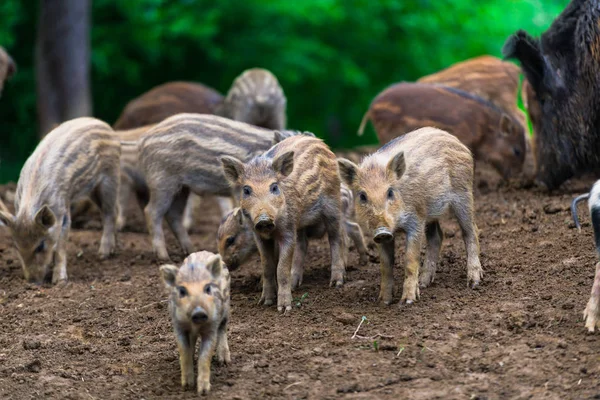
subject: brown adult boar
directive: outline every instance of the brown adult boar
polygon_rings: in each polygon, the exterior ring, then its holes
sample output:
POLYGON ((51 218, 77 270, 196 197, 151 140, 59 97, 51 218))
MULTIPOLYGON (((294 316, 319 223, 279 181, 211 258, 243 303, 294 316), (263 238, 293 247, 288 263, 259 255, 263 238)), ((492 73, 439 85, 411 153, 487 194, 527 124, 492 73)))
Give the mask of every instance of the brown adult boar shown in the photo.
POLYGON ((0 94, 2 93, 4 82, 10 79, 16 72, 17 67, 14 61, 4 48, 0 46, 0 94))
POLYGON ((284 93, 276 77, 269 70, 258 68, 253 68, 243 72, 240 76, 235 79, 226 97, 216 112, 218 115, 269 129, 280 130, 286 128, 286 109, 287 101, 284 93))
POLYGON ((459 89, 474 94, 494 104, 517 119, 525 131, 527 131, 526 115, 517 107, 517 100, 519 81, 521 70, 517 65, 489 55, 483 55, 456 63, 438 72, 419 78, 416 83, 438 84, 459 89))
POLYGON ((344 251, 339 175, 337 171, 335 156, 323 141, 314 137, 302 136, 292 136, 280 142, 263 154, 244 163, 239 159, 229 156, 221 157, 224 172, 231 185, 241 198, 240 204, 243 214, 253 228, 263 270, 263 289, 259 304, 272 305, 277 293, 277 306, 279 311, 291 311, 292 293, 292 281, 299 281, 299 277, 292 274, 292 264, 295 251, 298 251, 297 240, 298 232, 323 224, 328 235, 332 260, 331 275, 331 285, 342 286, 345 278, 344 251))
POLYGON ((406 134, 389 142, 376 152, 363 160, 359 166, 346 159, 339 159, 340 176, 354 192, 357 219, 361 225, 369 229, 379 249, 381 264, 381 286, 379 299, 387 305, 391 303, 393 295, 393 275, 395 236, 397 232, 404 231, 407 237, 405 276, 401 302, 412 303, 419 298, 419 286, 427 287, 434 279, 443 237, 443 233, 438 221, 448 211, 452 211, 460 224, 467 252, 467 272, 468 282, 475 286, 479 284, 482 276, 477 229, 475 224, 472 188, 473 184, 473 159, 470 151, 456 137, 436 128, 426 127, 406 134), (427 243, 426 258, 423 266, 424 272, 419 276, 420 251, 424 238, 427 243))
POLYGON ((198 366, 197 391, 205 396, 210 390, 210 369, 212 356, 216 353, 216 360, 220 363, 230 363, 231 359, 227 338, 227 327, 230 310, 230 276, 227 268, 222 262, 220 256, 207 251, 201 251, 190 255, 183 261, 183 265, 179 268, 173 265, 164 265, 160 267, 163 280, 170 293, 169 307, 178 347, 181 372, 181 383, 184 388, 193 388, 195 383, 194 368, 194 355, 197 339, 201 338, 200 349, 198 355, 198 366))
POLYGON ((472 151, 476 159, 488 162, 506 179, 521 171, 525 156, 526 145, 524 127, 514 118, 490 102, 474 95, 458 89, 432 84, 398 83, 387 88, 373 100, 364 118, 359 134, 367 119, 371 120, 381 144, 387 143, 396 137, 418 128, 430 126, 445 130, 455 136, 472 151))
MULTIPOLYGON (((219 253, 228 267, 233 270, 246 263, 250 257, 259 252, 254 236, 252 228, 243 217, 241 210, 238 206, 228 213, 223 219, 217 231, 217 245, 219 253)), ((341 190, 343 223, 345 236, 345 242, 348 246, 351 238, 359 254, 359 261, 363 266, 368 260, 368 253, 360 226, 351 220, 354 209, 351 191, 343 183, 341 190)), ((321 224, 306 231, 299 231, 297 235, 297 247, 294 254, 294 259, 292 267, 292 290, 301 285, 303 272, 303 265, 308 246, 307 239, 320 239, 326 234, 325 224, 321 224), (295 277, 300 278, 295 281, 295 277)), ((344 263, 347 265, 347 258, 344 263)))
POLYGON ((600 166, 600 98, 600 27, 598 23, 600 19, 600 9, 597 1, 588 1, 576 0, 571 2, 539 39, 534 38, 521 29, 508 38, 502 51, 505 57, 519 60, 524 73, 538 99, 541 112, 538 124, 535 128, 535 149, 537 169, 536 180, 551 190, 560 186, 565 180, 583 173, 596 171, 600 166))
POLYGON ((169 257, 165 243, 162 222, 165 217, 186 255, 192 252, 192 246, 189 236, 181 222, 190 191, 199 195, 232 196, 232 190, 224 175, 218 157, 226 155, 232 156, 245 160, 270 148, 276 140, 276 132, 279 137, 299 133, 291 131, 280 132, 261 128, 248 124, 213 115, 199 114, 179 114, 165 120, 146 132, 137 143, 139 168, 145 178, 149 193, 149 201, 145 209, 145 216, 152 239, 153 248, 159 259, 168 261, 169 257))
POLYGON ((120 142, 108 124, 93 118, 84 117, 68 121, 60 125, 41 140, 33 154, 29 157, 20 173, 15 200, 16 216, 0 210, 0 220, 10 229, 27 280, 38 283, 49 278, 50 266, 54 260, 52 283, 67 281, 67 266, 66 244, 71 224, 70 209, 71 202, 89 194, 103 212, 103 232, 99 252, 102 258, 109 256, 115 249, 115 227, 117 212, 117 197, 120 180, 119 170, 120 142))
POLYGON ((223 100, 223 96, 215 90, 199 83, 174 81, 157 86, 129 102, 114 125, 115 130, 127 130, 158 123, 166 118, 179 113, 202 113, 213 114, 223 100))

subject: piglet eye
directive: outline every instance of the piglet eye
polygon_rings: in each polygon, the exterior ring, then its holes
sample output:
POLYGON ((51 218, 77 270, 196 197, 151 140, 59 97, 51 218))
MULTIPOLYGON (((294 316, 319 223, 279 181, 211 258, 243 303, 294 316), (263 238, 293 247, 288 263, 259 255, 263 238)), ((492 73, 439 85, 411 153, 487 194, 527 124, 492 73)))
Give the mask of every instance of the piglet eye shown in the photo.
POLYGON ((358 195, 360 203, 366 203, 367 201, 367 197, 366 193, 361 191, 358 195))
POLYGON ((41 253, 45 248, 45 241, 41 241, 39 245, 38 245, 34 251, 34 253, 41 253))
POLYGON ((520 148, 514 147, 513 150, 514 155, 518 157, 522 154, 520 153, 522 153, 520 148))
POLYGON ((235 236, 231 236, 227 238, 225 244, 226 247, 230 247, 235 241, 235 236))
POLYGON ((244 186, 243 189, 243 195, 246 196, 246 197, 251 195, 252 193, 252 189, 248 186, 244 186))
POLYGON ((184 297, 187 296, 188 292, 186 288, 182 286, 179 286, 177 289, 180 297, 184 297))
POLYGON ((279 195, 280 193, 280 191, 277 183, 272 183, 270 187, 270 192, 275 195, 279 195))
POLYGON ((387 194, 388 201, 389 200, 393 200, 394 198, 394 193, 392 188, 389 188, 387 194))
POLYGON ((212 289, 211 284, 207 284, 204 289, 204 293, 208 295, 212 295, 212 289))

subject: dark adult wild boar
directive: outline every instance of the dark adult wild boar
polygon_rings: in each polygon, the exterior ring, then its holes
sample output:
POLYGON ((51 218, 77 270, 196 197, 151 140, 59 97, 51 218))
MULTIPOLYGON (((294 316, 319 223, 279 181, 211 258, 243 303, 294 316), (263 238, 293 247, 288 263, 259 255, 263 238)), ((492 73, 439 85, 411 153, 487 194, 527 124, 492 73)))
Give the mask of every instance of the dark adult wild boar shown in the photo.
POLYGON ((438 72, 419 78, 416 83, 433 83, 456 88, 476 95, 491 102, 511 115, 517 118, 526 132, 527 126, 525 114, 517 106, 517 100, 519 81, 521 71, 517 65, 489 55, 483 55, 456 63, 438 72))
POLYGON ((284 93, 276 77, 269 70, 258 68, 253 68, 243 72, 240 76, 235 79, 226 97, 216 112, 220 116, 266 128, 275 130, 286 129, 286 111, 287 101, 284 93))
POLYGON ((430 126, 442 129, 454 135, 473 152, 475 158, 488 162, 505 178, 511 177, 521 171, 525 156, 526 143, 524 127, 512 116, 488 101, 474 95, 458 89, 432 84, 398 83, 387 88, 373 100, 361 124, 358 134, 361 134, 368 119, 372 122, 381 144, 387 143, 396 137, 419 128, 430 126))
POLYGON ((393 296, 393 270, 396 233, 403 231, 407 234, 405 277, 401 302, 412 303, 419 297, 419 282, 422 288, 428 286, 434 279, 443 237, 443 233, 438 220, 449 211, 455 215, 461 228, 467 252, 467 281, 474 286, 479 284, 483 273, 479 257, 479 244, 474 212, 473 192, 473 159, 470 151, 456 137, 438 129, 428 127, 411 132, 388 143, 362 161, 359 167, 347 159, 339 159, 340 174, 345 183, 353 189, 357 219, 362 226, 368 228, 379 248, 381 268, 381 286, 379 298, 385 304, 390 304, 393 296), (426 257, 423 266, 423 273, 419 276, 421 244, 425 239, 427 244, 426 257))
POLYGON ((214 89, 198 83, 176 81, 159 85, 129 102, 114 125, 115 130, 126 130, 158 123, 168 117, 181 113, 200 113, 213 114, 218 106, 223 100, 223 96, 214 89))
POLYGON ((0 46, 0 94, 2 93, 4 82, 11 78, 16 72, 16 65, 14 61, 4 48, 0 46))
POLYGON ((300 278, 301 271, 292 271, 294 254, 297 250, 297 232, 324 224, 328 237, 332 259, 331 276, 331 285, 342 286, 345 278, 344 251, 340 189, 340 179, 337 169, 335 156, 323 141, 314 137, 302 136, 293 136, 282 141, 263 154, 245 163, 234 157, 221 157, 224 173, 241 198, 240 205, 247 222, 253 227, 263 269, 263 292, 259 302, 268 305, 273 304, 277 293, 278 311, 291 311, 293 281, 300 278))
POLYGON ((190 192, 201 196, 208 195, 228 197, 232 196, 232 190, 223 172, 219 157, 226 155, 246 160, 269 149, 276 141, 288 135, 305 134, 293 131, 273 131, 214 115, 200 114, 178 114, 163 121, 146 132, 137 143, 138 166, 146 182, 149 194, 149 201, 145 209, 145 214, 155 253, 162 260, 168 260, 169 256, 165 244, 162 222, 165 218, 185 253, 189 255, 192 251, 191 240, 182 223, 182 218, 190 192))
POLYGON ((600 77, 600 6, 597 0, 576 0, 571 2, 555 20, 547 31, 542 34, 540 39, 536 39, 521 29, 507 39, 502 52, 505 57, 519 59, 523 71, 539 102, 541 113, 535 132, 535 149, 537 168, 537 179, 549 189, 555 189, 568 179, 579 174, 595 170, 600 166, 600 77))
POLYGON ((117 199, 120 177, 119 168, 120 142, 108 124, 94 118, 82 117, 65 122, 46 135, 26 162, 20 174, 15 200, 15 216, 0 210, 0 220, 11 232, 27 280, 39 283, 49 278, 50 266, 54 261, 52 283, 67 281, 67 263, 66 244, 71 224, 70 205, 72 201, 89 195, 103 211, 103 231, 99 253, 102 258, 109 256, 115 249, 115 228, 117 212, 117 199))

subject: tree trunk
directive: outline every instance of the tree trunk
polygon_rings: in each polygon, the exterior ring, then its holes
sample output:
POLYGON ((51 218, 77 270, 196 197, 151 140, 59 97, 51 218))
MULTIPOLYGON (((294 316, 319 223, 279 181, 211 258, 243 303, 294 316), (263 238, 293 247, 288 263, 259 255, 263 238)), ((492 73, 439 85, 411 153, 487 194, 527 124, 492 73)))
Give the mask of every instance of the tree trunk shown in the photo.
POLYGON ((37 106, 38 112, 40 137, 42 137, 57 125, 64 121, 81 116, 92 116, 91 94, 89 78, 90 62, 90 26, 91 0, 40 0, 40 12, 39 16, 36 49, 37 106))

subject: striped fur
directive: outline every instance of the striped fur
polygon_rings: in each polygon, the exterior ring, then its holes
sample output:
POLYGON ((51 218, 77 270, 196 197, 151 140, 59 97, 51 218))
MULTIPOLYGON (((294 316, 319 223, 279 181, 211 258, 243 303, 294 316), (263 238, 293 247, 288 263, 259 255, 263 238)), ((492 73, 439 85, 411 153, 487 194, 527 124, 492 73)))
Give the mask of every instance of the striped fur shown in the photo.
POLYGON ((266 305, 273 304, 277 292, 277 304, 280 311, 291 311, 291 289, 301 284, 302 270, 292 270, 292 265, 302 268, 307 244, 307 230, 324 225, 325 231, 328 235, 332 256, 331 283, 341 287, 345 278, 344 251, 346 250, 341 225, 342 219, 339 175, 337 171, 335 154, 319 139, 302 135, 290 137, 280 142, 263 154, 245 163, 233 157, 221 157, 226 177, 241 197, 240 206, 248 222, 253 228, 263 267, 263 293, 260 301, 266 305))
POLYGON ((47 276, 53 257, 55 262, 52 283, 67 280, 66 265, 66 242, 71 222, 69 209, 71 202, 89 195, 101 206, 103 213, 103 222, 104 228, 99 252, 102 257, 108 257, 115 249, 115 223, 117 211, 117 195, 120 181, 119 172, 120 143, 111 128, 105 122, 92 118, 84 117, 71 120, 60 125, 46 136, 26 162, 21 172, 17 187, 15 202, 16 216, 2 212, 0 217, 9 228, 14 238, 23 267, 26 279, 40 283, 47 276))
POLYGON ((525 131, 527 131, 527 124, 525 115, 517 106, 517 100, 519 81, 521 71, 519 67, 513 63, 488 55, 483 55, 453 64, 449 67, 437 72, 420 78, 416 83, 440 84, 445 86, 452 87, 474 94, 493 103, 517 119, 525 131))
POLYGON ((379 138, 380 143, 384 144, 405 133, 423 127, 430 126, 445 130, 460 139, 473 153, 475 158, 488 162, 505 178, 513 176, 522 170, 526 152, 526 136, 522 126, 517 120, 492 103, 476 95, 457 89, 440 85, 408 83, 393 84, 374 98, 365 117, 371 120, 379 138))
MULTIPOLYGON (((252 232, 252 228, 243 217, 241 210, 238 206, 228 213, 223 219, 217 231, 217 245, 219 253, 228 267, 233 270, 246 263, 251 257, 258 253, 258 248, 252 232)), ((353 200, 353 196, 351 191, 347 186, 342 183, 341 188, 342 215, 343 219, 344 234, 346 235, 346 244, 350 246, 349 238, 353 242, 359 255, 359 263, 364 266, 368 260, 369 253, 366 247, 362 231, 359 225, 352 220, 354 215, 353 200)), ((321 239, 325 233, 325 226, 309 229, 306 235, 308 239, 321 239)), ((293 266, 291 270, 303 270, 302 266, 293 266)))
POLYGON ((286 111, 287 99, 276 77, 267 69, 254 68, 245 71, 235 79, 225 99, 216 112, 219 115, 235 120, 244 122, 269 129, 286 129, 286 111))
POLYGON ((2 93, 4 82, 10 79, 16 72, 17 67, 14 61, 4 48, 0 46, 0 94, 2 93))
MULTIPOLYGON (((180 221, 190 191, 200 195, 232 196, 231 188, 224 175, 218 157, 228 155, 245 160, 268 149, 275 141, 275 131, 265 129, 213 115, 193 114, 179 114, 165 120, 147 132, 138 144, 139 167, 146 179, 149 191, 149 202, 145 210, 149 230, 152 236, 153 248, 159 258, 165 260, 169 258, 166 248, 162 228, 162 221, 164 216, 186 254, 192 253, 192 246, 188 235, 180 221)), ((283 135, 292 135, 298 133, 286 130, 283 135)))
POLYGON ((217 361, 221 363, 227 363, 231 361, 227 338, 227 328, 230 311, 230 275, 220 256, 207 251, 201 251, 189 255, 184 261, 180 269, 172 265, 164 265, 160 267, 163 280, 170 293, 169 308, 180 355, 181 375, 181 383, 184 388, 189 387, 193 388, 195 383, 193 360, 198 337, 201 341, 200 349, 198 353, 198 370, 197 389, 199 393, 206 394, 210 391, 210 365, 212 357, 216 350, 217 361))
POLYGON ((124 109, 114 125, 115 130, 127 130, 158 123, 171 116, 181 113, 202 113, 213 114, 223 100, 223 96, 215 90, 200 83, 174 81, 157 86, 129 102, 124 109))
POLYGON ((418 282, 424 288, 433 281, 443 236, 438 220, 450 209, 455 215, 462 229, 468 258, 467 263, 468 280, 474 285, 479 284, 482 274, 481 264, 479 260, 479 245, 474 216, 473 193, 473 159, 470 151, 456 137, 438 129, 427 127, 406 134, 391 141, 357 165, 348 160, 339 159, 340 174, 345 183, 352 188, 355 200, 356 217, 359 224, 367 229, 367 234, 371 234, 379 249, 382 275, 380 299, 385 304, 391 304, 393 289, 394 242, 396 233, 406 231, 407 239, 406 264, 404 286, 401 302, 413 303, 419 296, 418 282), (420 250, 423 239, 427 239, 427 255, 423 266, 424 272, 419 279, 420 250))

